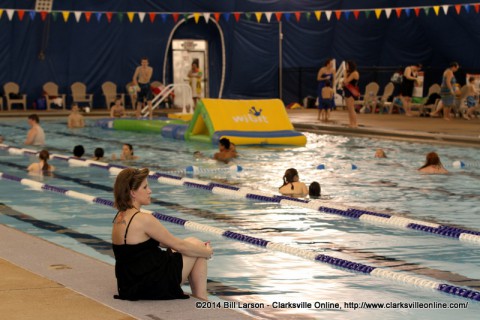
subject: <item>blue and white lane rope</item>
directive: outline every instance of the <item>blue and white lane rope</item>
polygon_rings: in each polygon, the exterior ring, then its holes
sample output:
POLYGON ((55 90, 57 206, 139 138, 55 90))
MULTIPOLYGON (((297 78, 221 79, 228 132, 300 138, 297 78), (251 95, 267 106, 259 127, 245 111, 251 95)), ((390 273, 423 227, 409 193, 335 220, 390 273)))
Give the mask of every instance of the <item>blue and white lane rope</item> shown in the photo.
MULTIPOLYGON (((452 285, 414 276, 403 272, 392 271, 385 268, 380 268, 335 257, 289 246, 284 244, 276 243, 266 240, 194 222, 148 210, 141 210, 144 212, 149 213, 160 220, 184 226, 185 229, 213 234, 268 249, 285 253, 310 260, 322 262, 333 266, 382 278, 402 282, 420 287, 437 290, 448 294, 473 300, 480 301, 480 292, 472 289, 452 285)), ((38 191, 46 190, 89 202, 103 205, 113 207, 113 201, 46 184, 36 181, 0 172, 0 178, 4 180, 14 181, 38 191)))
MULTIPOLYGON (((359 220, 378 225, 386 225, 392 227, 407 229, 411 229, 424 232, 457 239, 475 244, 480 244, 480 232, 408 218, 398 216, 389 214, 363 210, 346 206, 329 203, 327 208, 324 201, 316 200, 307 200, 264 193, 260 193, 255 190, 247 188, 241 188, 229 185, 176 176, 172 174, 151 171, 149 179, 157 180, 159 183, 201 189, 217 194, 238 198, 246 198, 251 200, 277 203, 284 205, 306 208, 326 213, 359 220)), ((112 164, 90 160, 76 159, 71 157, 52 153, 51 158, 67 161, 71 165, 96 167, 108 170, 111 174, 116 175, 127 166, 112 164)), ((0 144, 0 149, 5 149, 14 154, 36 155, 37 151, 26 149, 21 149, 0 144)))

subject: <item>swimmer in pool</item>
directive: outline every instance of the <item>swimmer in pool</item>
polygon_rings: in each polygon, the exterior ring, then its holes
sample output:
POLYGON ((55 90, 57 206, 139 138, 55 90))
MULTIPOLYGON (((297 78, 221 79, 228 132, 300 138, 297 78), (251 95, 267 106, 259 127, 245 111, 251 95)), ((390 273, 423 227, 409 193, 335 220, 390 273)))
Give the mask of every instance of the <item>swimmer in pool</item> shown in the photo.
POLYGON ((294 196, 298 196, 302 197, 307 195, 309 193, 305 183, 299 181, 299 176, 297 170, 293 168, 289 168, 291 169, 287 169, 283 177, 283 185, 279 188, 279 192, 283 195, 294 196))
POLYGON ((433 174, 447 174, 449 173, 443 166, 437 153, 435 152, 431 152, 426 155, 426 161, 424 165, 417 170, 422 173, 433 174))
POLYGON ((42 150, 39 154, 39 162, 30 164, 28 168, 27 169, 29 173, 30 173, 51 172, 55 170, 55 166, 48 164, 49 154, 50 153, 46 150, 42 150))
POLYGON ((321 187, 320 185, 316 180, 309 185, 309 197, 312 199, 316 199, 320 198, 321 194, 321 187))
POLYGON ((235 144, 231 143, 229 139, 227 138, 223 138, 219 140, 219 152, 215 153, 213 157, 213 159, 226 163, 228 163, 231 159, 236 158, 237 158, 238 154, 237 155, 235 144))
POLYGON ((377 150, 376 148, 375 157, 376 158, 387 158, 386 154, 383 149, 379 148, 377 150))
MULTIPOLYGON (((134 160, 138 160, 139 158, 139 157, 134 155, 133 146, 130 144, 127 143, 123 145, 122 149, 122 153, 120 156, 120 160, 125 161, 134 160)), ((116 154, 112 154, 112 160, 116 160, 117 158, 116 154)))

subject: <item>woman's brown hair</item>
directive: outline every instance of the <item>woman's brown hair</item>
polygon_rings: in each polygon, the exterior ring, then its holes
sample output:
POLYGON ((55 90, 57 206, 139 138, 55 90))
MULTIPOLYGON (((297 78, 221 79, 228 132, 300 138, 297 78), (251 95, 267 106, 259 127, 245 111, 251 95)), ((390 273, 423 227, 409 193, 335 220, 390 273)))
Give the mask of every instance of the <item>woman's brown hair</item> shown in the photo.
POLYGON ((49 159, 49 153, 48 151, 44 149, 45 150, 41 150, 39 154, 39 159, 43 161, 44 163, 43 168, 42 166, 42 171, 48 171, 50 167, 47 160, 49 159))
POLYGON ((419 170, 429 166, 442 166, 442 164, 438 155, 436 152, 431 152, 426 155, 426 162, 423 166, 419 168, 419 170))
POLYGON ((293 182, 295 177, 298 176, 298 172, 296 169, 292 168, 288 169, 287 169, 283 177, 283 184, 280 188, 288 184, 289 183, 291 183, 291 189, 294 190, 293 182))
POLYGON ((114 188, 114 207, 120 211, 124 211, 133 207, 133 205, 130 192, 133 190, 138 190, 141 184, 147 177, 149 173, 149 168, 138 169, 130 168, 126 168, 120 172, 115 181, 114 188))

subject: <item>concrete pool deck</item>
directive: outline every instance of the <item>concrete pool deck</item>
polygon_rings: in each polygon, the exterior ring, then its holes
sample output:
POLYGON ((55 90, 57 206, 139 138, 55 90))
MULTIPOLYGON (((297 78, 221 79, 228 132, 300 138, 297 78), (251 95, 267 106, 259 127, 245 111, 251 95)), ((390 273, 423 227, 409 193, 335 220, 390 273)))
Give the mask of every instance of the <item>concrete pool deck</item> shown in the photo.
MULTIPOLYGON (((0 314, 7 319, 107 319, 146 319, 150 320, 163 319, 247 319, 252 317, 232 310, 219 309, 201 310, 195 308, 195 300, 151 301, 128 302, 113 299, 112 295, 116 292, 113 266, 0 224, 0 269, 2 273, 0 280, 0 314)), ((474 147, 480 147, 480 119, 471 120, 455 119, 448 121, 438 118, 407 117, 400 115, 358 114, 359 129, 349 129, 347 113, 343 110, 333 112, 329 124, 317 121, 317 109, 296 109, 287 111, 296 130, 412 141, 428 143, 450 144, 474 147)), ((68 111, 38 111, 40 118, 47 117, 66 118, 68 111)), ((26 118, 33 110, 26 112, 0 112, 0 118, 7 117, 26 118)), ((90 112, 86 117, 108 117, 107 110, 90 112)), ((179 110, 168 110, 168 112, 179 112, 179 110)))

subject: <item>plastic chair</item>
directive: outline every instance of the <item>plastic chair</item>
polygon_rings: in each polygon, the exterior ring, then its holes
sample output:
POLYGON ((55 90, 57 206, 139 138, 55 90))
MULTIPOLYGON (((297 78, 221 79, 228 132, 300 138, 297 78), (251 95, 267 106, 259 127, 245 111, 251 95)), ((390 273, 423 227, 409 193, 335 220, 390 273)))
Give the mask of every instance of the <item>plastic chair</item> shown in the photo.
POLYGON ((371 111, 375 110, 377 103, 378 99, 377 94, 378 96, 379 87, 378 83, 374 82, 370 82, 365 88, 365 93, 363 97, 363 100, 359 101, 359 104, 363 105, 363 106, 360 111, 360 113, 366 113, 368 107, 371 111))
POLYGON ((434 93, 438 93, 439 94, 441 89, 439 84, 434 84, 430 86, 427 94, 427 97, 434 93))
POLYGON ((51 110, 51 105, 55 100, 60 99, 61 99, 62 107, 64 111, 66 107, 66 94, 59 94, 58 89, 58 85, 53 82, 48 82, 43 85, 43 90, 45 93, 45 97, 47 106, 47 110, 51 110))
POLYGON ((73 101, 75 103, 88 103, 91 108, 93 108, 93 94, 87 94, 86 91, 86 85, 81 82, 76 82, 71 85, 71 89, 73 101))
POLYGON ((12 104, 23 104, 23 108, 26 112, 27 99, 27 94, 23 94, 19 95, 20 91, 19 89, 19 85, 13 82, 9 82, 4 84, 3 88, 4 88, 5 97, 7 104, 8 110, 11 111, 11 108, 12 104), (11 94, 17 95, 21 96, 18 98, 13 98, 12 99, 11 94))
POLYGON ((123 93, 117 93, 117 86, 114 82, 107 81, 102 84, 102 91, 105 98, 106 105, 108 110, 110 110, 112 104, 114 104, 114 103, 117 98, 120 98, 122 102, 122 105, 125 106, 125 94, 123 93))
POLYGON ((379 113, 384 113, 384 112, 385 107, 390 115, 392 112, 392 102, 387 101, 389 100, 389 99, 392 95, 394 91, 395 88, 394 83, 390 82, 385 86, 383 94, 380 99, 378 103, 379 109, 379 113))
MULTIPOLYGON (((136 101, 136 93, 133 89, 133 82, 130 82, 126 84, 126 90, 129 96, 132 108, 133 109, 135 110, 136 106, 135 107, 136 101)), ((125 106, 126 108, 126 105, 125 106)))

